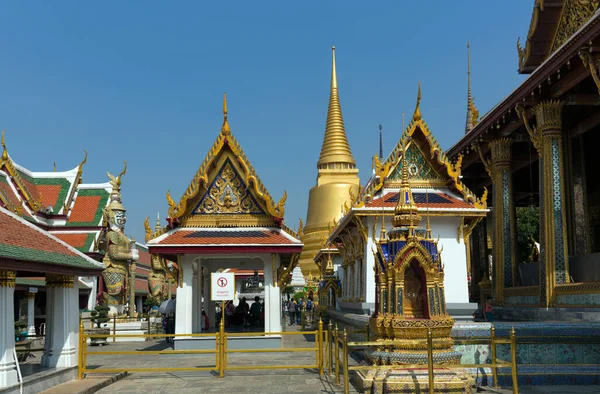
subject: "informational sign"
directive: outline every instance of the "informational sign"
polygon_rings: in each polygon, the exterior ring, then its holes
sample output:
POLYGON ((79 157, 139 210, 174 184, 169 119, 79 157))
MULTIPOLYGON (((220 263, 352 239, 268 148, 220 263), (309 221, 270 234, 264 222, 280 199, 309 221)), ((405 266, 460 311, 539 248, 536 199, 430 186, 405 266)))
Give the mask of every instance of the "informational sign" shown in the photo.
POLYGON ((30 287, 29 289, 29 293, 36 293, 38 292, 38 288, 34 287, 30 287))
POLYGON ((235 296, 235 278, 234 273, 211 273, 211 301, 225 301, 234 300, 235 296))

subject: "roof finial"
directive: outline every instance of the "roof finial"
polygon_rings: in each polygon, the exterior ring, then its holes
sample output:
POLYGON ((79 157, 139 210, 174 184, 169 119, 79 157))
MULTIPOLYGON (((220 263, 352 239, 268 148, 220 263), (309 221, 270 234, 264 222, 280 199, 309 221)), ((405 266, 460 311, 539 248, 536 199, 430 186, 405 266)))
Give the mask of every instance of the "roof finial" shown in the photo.
POLYGON ((161 213, 157 212, 157 218, 155 226, 155 231, 156 231, 161 229, 160 214, 161 213))
POLYGON ((381 161, 383 158, 383 147, 382 134, 382 130, 383 128, 381 124, 379 124, 379 157, 381 161))
POLYGON ((395 209, 395 214, 392 221, 395 227, 408 227, 409 229, 413 229, 412 233, 414 234, 414 229, 422 219, 418 213, 418 209, 414 201, 409 179, 406 158, 406 145, 402 145, 402 153, 401 162, 402 168, 401 189, 400 187, 398 202, 395 209))
POLYGON ((471 76, 470 65, 470 42, 467 42, 468 62, 468 86, 467 109, 466 120, 465 133, 470 132, 475 125, 476 125, 478 121, 479 113, 474 104, 474 101, 472 95, 470 74, 471 76))
POLYGON ((53 162, 53 172, 57 172, 57 169, 56 162, 53 162))
POLYGON ((421 91, 420 80, 418 83, 418 94, 417 98, 416 107, 413 116, 413 120, 420 120, 421 118, 420 107, 421 95, 421 91))
POLYGON ((355 168, 356 162, 352 155, 346 133, 338 93, 338 87, 336 67, 335 47, 332 47, 332 64, 329 105, 328 109, 325 134, 319 160, 317 164, 318 168, 329 168, 331 164, 339 165, 344 163, 344 168, 355 168))
POLYGON ((7 158, 8 160, 8 155, 5 143, 5 130, 2 131, 1 140, 1 144, 3 148, 2 159, 6 160, 7 158))
POLYGON ((224 118, 222 128, 222 132, 230 132, 230 128, 228 122, 227 114, 228 114, 227 108, 227 104, 226 93, 224 93, 223 106, 223 112, 224 118))

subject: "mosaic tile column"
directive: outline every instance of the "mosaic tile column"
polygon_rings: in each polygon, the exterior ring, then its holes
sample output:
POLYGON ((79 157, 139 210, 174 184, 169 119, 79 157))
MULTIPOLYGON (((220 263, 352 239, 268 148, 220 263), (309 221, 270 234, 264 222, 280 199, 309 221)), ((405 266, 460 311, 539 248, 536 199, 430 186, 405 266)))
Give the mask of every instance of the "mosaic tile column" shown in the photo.
POLYGON ((541 247, 543 252, 543 259, 540 268, 540 284, 541 289, 540 300, 543 306, 553 306, 555 302, 554 288, 556 284, 569 283, 568 266, 568 249, 564 176, 562 129, 562 110, 564 103, 557 101, 545 101, 534 107, 537 124, 536 130, 541 141, 540 154, 540 221, 543 231, 541 247))
POLYGON ((0 270, 0 316, 2 317, 0 320, 0 390, 17 383, 17 379, 16 362, 13 351, 15 347, 14 318, 14 294, 16 279, 16 271, 0 270))
POLYGON ((516 226, 513 202, 512 175, 510 170, 511 142, 510 138, 501 138, 490 141, 489 146, 492 160, 494 189, 493 196, 493 234, 494 238, 493 253, 495 296, 496 305, 502 305, 504 301, 504 288, 514 286, 516 251, 516 226))

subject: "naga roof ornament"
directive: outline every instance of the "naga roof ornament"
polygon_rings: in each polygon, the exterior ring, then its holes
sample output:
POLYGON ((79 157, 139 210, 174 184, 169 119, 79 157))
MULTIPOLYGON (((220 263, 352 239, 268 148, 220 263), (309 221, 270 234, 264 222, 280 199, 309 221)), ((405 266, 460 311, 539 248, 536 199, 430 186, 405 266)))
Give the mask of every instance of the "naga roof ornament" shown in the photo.
POLYGON ((42 207, 42 197, 40 193, 36 191, 32 191, 24 181, 18 171, 8 154, 5 142, 5 130, 3 130, 1 136, 1 143, 3 150, 2 156, 0 158, 0 168, 5 167, 15 183, 18 187, 23 195, 25 200, 33 212, 39 211, 42 207))

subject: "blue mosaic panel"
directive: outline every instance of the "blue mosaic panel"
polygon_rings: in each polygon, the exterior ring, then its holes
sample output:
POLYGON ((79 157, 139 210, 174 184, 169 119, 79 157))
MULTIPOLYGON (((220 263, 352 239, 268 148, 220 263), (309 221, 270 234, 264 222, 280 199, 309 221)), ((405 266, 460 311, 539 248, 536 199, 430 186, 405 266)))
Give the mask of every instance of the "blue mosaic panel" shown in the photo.
POLYGON ((553 193, 554 203, 553 201, 554 237, 555 263, 555 279, 557 284, 566 283, 566 267, 564 245, 563 220, 562 181, 560 169, 560 159, 561 151, 558 139, 552 139, 552 169, 553 193))
POLYGON ((399 314, 403 314, 403 298, 402 288, 398 288, 397 291, 397 313, 399 314))
POLYGON ((446 306, 445 296, 444 292, 444 288, 440 288, 439 290, 440 294, 440 304, 442 309, 442 313, 446 314, 447 313, 446 306))
POLYGON ((396 301, 395 298, 396 294, 391 288, 390 291, 390 299, 391 297, 390 304, 390 313, 394 312, 394 306, 396 305, 396 301))
POLYGON ((502 169, 502 219, 504 255, 503 269, 504 275, 504 287, 513 287, 512 272, 512 248, 513 246, 511 242, 511 223, 510 219, 511 209, 510 177, 510 173, 509 169, 502 169))
POLYGON ((435 303, 434 290, 433 288, 429 288, 428 291, 428 297, 429 311, 430 315, 437 315, 437 312, 435 303))
POLYGON ((540 172, 539 177, 539 202, 540 210, 539 209, 540 216, 539 225, 540 241, 540 305, 545 305, 547 301, 546 298, 546 294, 545 290, 547 285, 546 282, 546 255, 545 251, 546 247, 544 222, 545 218, 544 209, 545 204, 544 191, 544 158, 540 156, 539 161, 539 168, 540 172))
POLYGON ((600 294, 575 294, 571 295, 557 295, 557 305, 593 305, 597 306, 600 305, 600 294))
MULTIPOLYGON (((406 155, 405 160, 411 180, 444 180, 432 167, 419 147, 413 141, 406 150, 406 155)), ((402 177, 402 161, 400 161, 388 179, 391 180, 400 181, 402 177)))
POLYGON ((504 298, 506 306, 507 305, 539 305, 540 296, 509 296, 504 298))
POLYGON ((385 288, 382 292, 382 304, 384 313, 388 312, 388 296, 387 298, 388 290, 386 289, 385 288))

